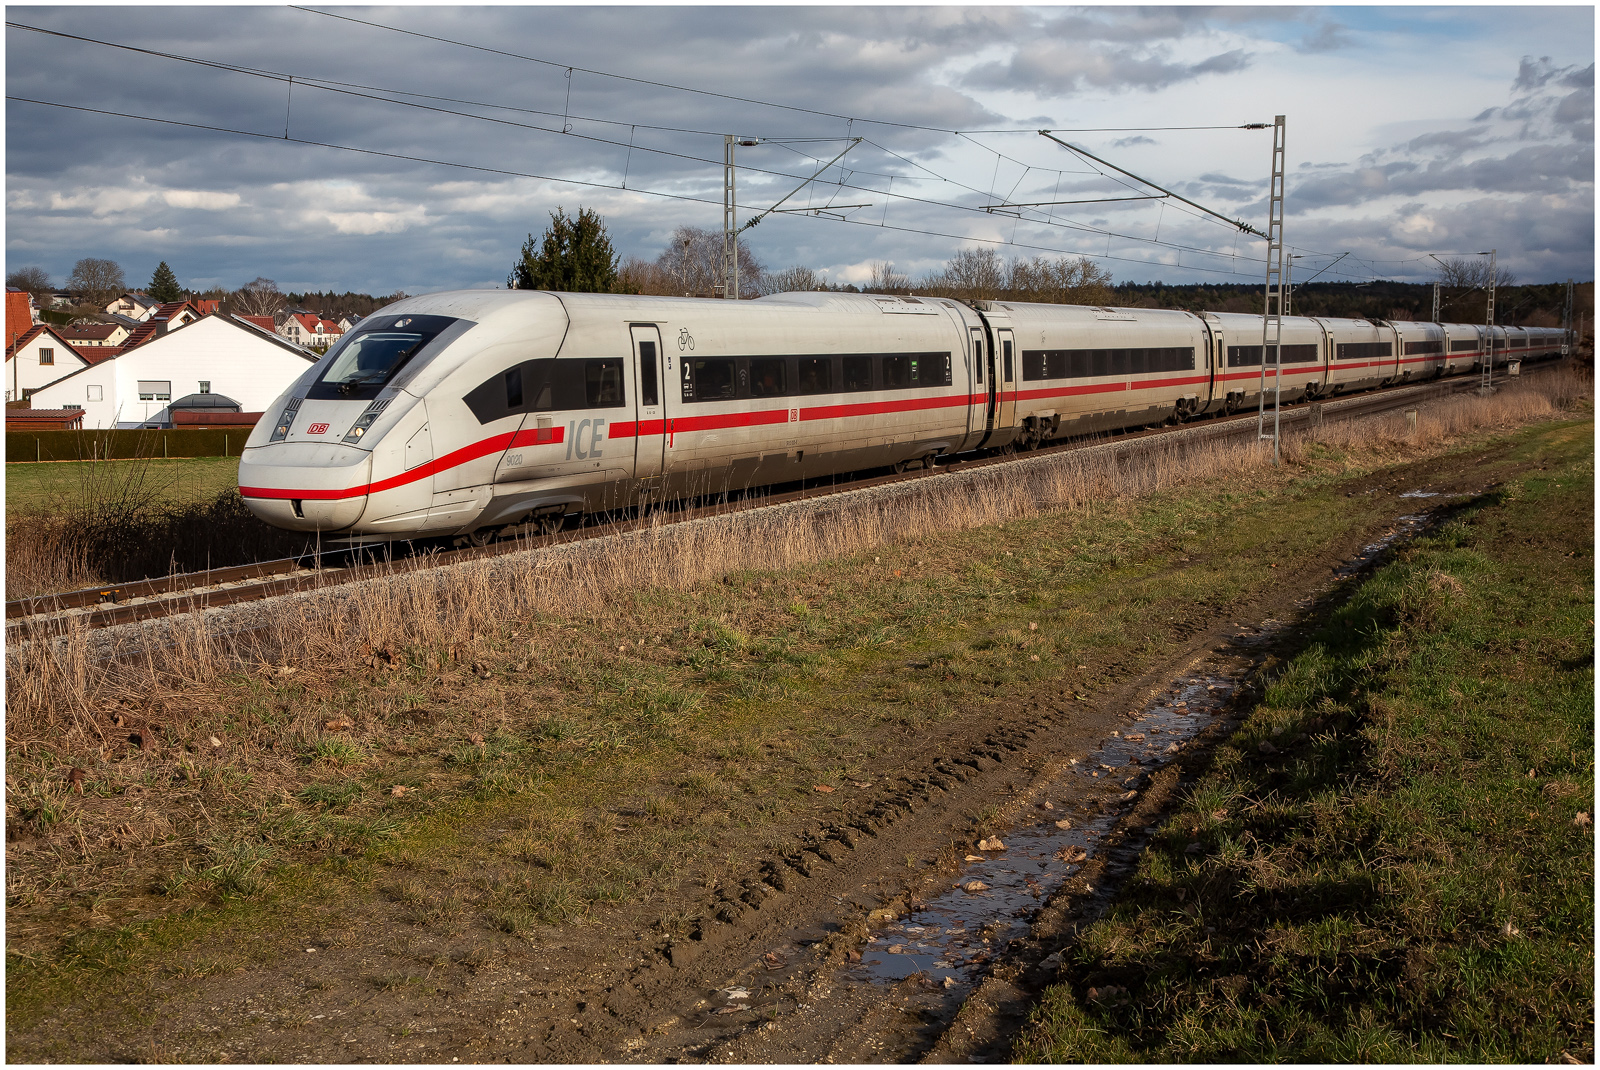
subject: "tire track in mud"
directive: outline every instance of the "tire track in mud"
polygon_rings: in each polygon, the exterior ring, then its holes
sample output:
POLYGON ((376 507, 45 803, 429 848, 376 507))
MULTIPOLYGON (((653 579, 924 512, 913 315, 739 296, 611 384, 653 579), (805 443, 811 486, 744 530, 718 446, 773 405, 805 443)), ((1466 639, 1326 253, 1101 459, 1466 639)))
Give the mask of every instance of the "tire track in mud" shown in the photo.
POLYGON ((979 1062, 1004 1060, 1012 1039, 1079 929, 1104 913, 1170 805, 1207 764, 1213 744, 1231 733, 1259 694, 1268 673, 1383 554, 1471 502, 1458 493, 1427 512, 1409 511, 1284 579, 1282 595, 1234 608, 1156 668, 1122 684, 1090 709, 1060 699, 1029 702, 995 721, 997 730, 967 749, 946 747, 855 820, 820 826, 798 849, 773 857, 711 904, 700 929, 666 947, 664 962, 613 988, 600 1019, 540 1057, 635 1062, 979 1062), (908 861, 936 856, 934 871, 907 872, 908 861))

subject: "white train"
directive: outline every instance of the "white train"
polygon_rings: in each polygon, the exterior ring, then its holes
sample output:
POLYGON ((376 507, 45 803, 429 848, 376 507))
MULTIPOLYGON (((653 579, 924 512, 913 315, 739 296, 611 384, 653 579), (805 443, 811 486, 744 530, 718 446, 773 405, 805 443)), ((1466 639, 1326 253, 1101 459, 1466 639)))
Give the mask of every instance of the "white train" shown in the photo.
MULTIPOLYGON (((1060 437, 1228 411, 1255 404, 1263 349, 1260 316, 992 302, 974 307, 949 299, 797 292, 741 301, 513 291, 460 291, 404 299, 366 318, 289 389, 250 436, 239 463, 240 494, 257 517, 285 529, 329 532, 362 542, 424 537, 489 538, 515 524, 552 529, 571 516, 668 499, 892 465, 902 467, 974 450, 1026 448, 1060 437)), ((1471 370, 1484 359, 1485 327, 1292 317, 1282 321, 1286 401, 1471 370)), ((1562 331, 1495 327, 1494 363, 1560 354, 1562 331)))

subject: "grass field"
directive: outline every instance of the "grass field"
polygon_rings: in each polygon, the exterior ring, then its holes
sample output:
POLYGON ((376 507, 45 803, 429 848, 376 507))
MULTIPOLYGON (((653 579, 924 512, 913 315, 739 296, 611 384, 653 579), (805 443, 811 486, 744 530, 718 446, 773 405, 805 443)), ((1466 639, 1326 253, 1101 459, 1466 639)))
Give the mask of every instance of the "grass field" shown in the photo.
MULTIPOLYGON (((1392 507, 1349 488, 1374 471, 1439 455, 1441 447, 1406 447, 1401 439, 1309 444, 1286 466, 1192 475, 1148 496, 1113 482, 1082 504, 961 530, 949 507, 917 535, 862 527, 856 550, 777 569, 737 568, 786 533, 719 543, 722 559, 655 562, 660 581, 632 583, 625 555, 565 580, 560 602, 540 574, 524 577, 529 592, 424 576, 388 599, 377 584, 325 621, 293 611, 299 653, 244 672, 197 648, 174 647, 137 680, 30 661, 9 673, 8 822, 18 832, 8 850, 8 1024, 19 1028, 63 1006, 109 1006, 152 978, 232 970, 309 912, 362 913, 375 902, 402 904, 418 926, 531 934, 623 904, 661 913, 660 926, 685 924, 668 910, 680 885, 717 880, 782 842, 784 823, 847 805, 854 787, 886 775, 934 724, 1050 682, 1086 696, 1170 653, 1231 603, 1274 585, 1273 562, 1319 553, 1373 524, 1392 507), (107 709, 132 722, 161 721, 161 747, 106 746, 107 709), (619 798, 649 818, 613 827, 619 798), (73 766, 85 770, 81 797, 62 778, 73 766), (485 839, 482 830, 510 823, 515 835, 485 839)), ((1592 420, 1564 420, 1513 434, 1522 465, 1553 441, 1588 441, 1592 420)), ((1503 448, 1474 478, 1507 472, 1503 448)))
POLYGON ((1398 555, 1337 612, 1307 650, 1289 664, 1176 816, 1166 823, 1110 914, 1081 934, 1015 1056, 1022 1062, 1594 1062, 1593 442, 1585 435, 1541 439, 1540 470, 1514 481, 1398 555))
POLYGON ((15 462, 6 464, 6 507, 8 515, 31 514, 63 514, 86 505, 108 484, 120 486, 139 481, 158 502, 178 504, 204 501, 237 487, 238 456, 193 458, 49 462, 45 463, 15 462))

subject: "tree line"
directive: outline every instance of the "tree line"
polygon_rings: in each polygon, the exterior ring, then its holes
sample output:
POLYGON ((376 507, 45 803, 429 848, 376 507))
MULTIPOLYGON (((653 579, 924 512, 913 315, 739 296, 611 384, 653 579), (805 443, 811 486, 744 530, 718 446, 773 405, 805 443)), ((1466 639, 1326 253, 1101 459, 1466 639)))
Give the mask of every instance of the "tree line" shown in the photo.
MULTIPOLYGON (((1086 257, 1004 258, 991 248, 961 249, 940 268, 914 279, 885 260, 870 265, 870 278, 860 285, 833 283, 806 265, 769 270, 741 238, 737 243, 741 297, 810 290, 950 297, 966 301, 999 300, 1261 314, 1264 303, 1261 283, 1219 284, 1113 283, 1111 273, 1086 257)), ((540 237, 529 234, 505 282, 508 288, 704 297, 720 296, 723 283, 723 233, 693 226, 678 226, 655 259, 619 256, 597 211, 581 207, 575 217, 558 208, 540 237)), ((144 292, 162 302, 196 297, 217 300, 223 312, 274 316, 295 307, 332 319, 345 315, 362 317, 407 295, 403 292, 380 296, 351 292, 282 292, 274 280, 260 276, 235 289, 185 290, 164 260, 155 270, 144 292)), ((1433 284, 1378 281, 1362 283, 1314 282, 1293 288, 1289 311, 1297 315, 1404 320, 1432 319, 1433 284)), ((1498 324, 1559 327, 1565 298, 1564 284, 1518 285, 1511 271, 1496 271, 1498 324)), ((1480 323, 1484 317, 1489 266, 1480 257, 1441 261, 1441 320, 1480 323)), ((103 315, 105 306, 129 289, 122 268, 112 260, 85 257, 76 263, 64 287, 76 301, 68 316, 103 315)), ((8 273, 7 285, 30 291, 46 309, 53 289, 48 273, 32 265, 8 273)), ((1593 324, 1593 282, 1577 286, 1574 312, 1593 324)))

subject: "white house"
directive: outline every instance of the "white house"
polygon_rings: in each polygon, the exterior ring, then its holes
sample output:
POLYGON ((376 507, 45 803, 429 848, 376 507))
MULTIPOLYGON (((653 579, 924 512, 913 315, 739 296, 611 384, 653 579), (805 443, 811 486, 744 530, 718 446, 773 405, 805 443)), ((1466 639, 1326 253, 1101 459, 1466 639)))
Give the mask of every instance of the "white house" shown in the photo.
POLYGON ((332 321, 324 319, 313 313, 294 313, 289 315, 281 326, 277 328, 277 333, 291 341, 303 346, 327 346, 338 340, 345 329, 332 321))
POLYGON ((167 405, 172 400, 196 393, 221 393, 239 402, 244 412, 263 412, 317 357, 254 325, 215 313, 55 381, 32 395, 35 408, 82 406, 86 411, 83 426, 86 430, 168 423, 167 405))
POLYGON ((48 324, 39 324, 29 329, 5 352, 6 370, 5 397, 7 401, 27 398, 48 384, 89 366, 90 362, 81 355, 48 324))
POLYGON ((105 307, 107 313, 125 315, 141 322, 149 319, 160 306, 160 302, 141 292, 129 292, 120 296, 105 307))

